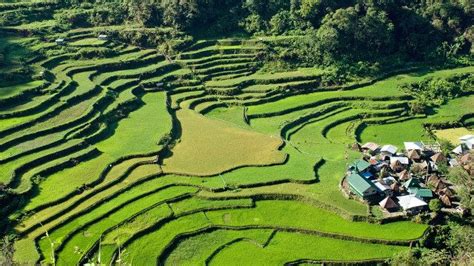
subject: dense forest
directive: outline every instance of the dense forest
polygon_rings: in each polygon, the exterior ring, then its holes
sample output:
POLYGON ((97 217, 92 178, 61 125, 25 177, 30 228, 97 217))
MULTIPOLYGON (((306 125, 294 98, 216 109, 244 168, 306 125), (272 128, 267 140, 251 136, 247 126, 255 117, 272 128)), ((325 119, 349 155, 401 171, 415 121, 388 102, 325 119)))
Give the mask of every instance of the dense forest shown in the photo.
MULTIPOLYGON (((175 55, 192 45, 196 40, 235 37, 288 36, 271 43, 261 42, 265 45, 264 52, 258 55, 264 62, 263 70, 291 70, 300 67, 316 67, 326 70, 321 77, 321 86, 341 85, 357 80, 373 80, 412 67, 427 66, 438 68, 472 65, 474 53, 474 5, 472 0, 146 0, 97 1, 65 0, 52 0, 33 2, 2 1, 0 8, 0 27, 6 27, 0 34, 8 31, 8 27, 48 20, 55 21, 54 26, 20 31, 24 36, 38 35, 46 41, 52 42, 59 33, 81 28, 94 27, 101 33, 100 26, 110 26, 103 32, 126 43, 146 48, 155 48, 165 55, 175 55)), ((427 264, 471 263, 474 252, 474 229, 467 221, 453 217, 439 223, 440 218, 434 217, 432 231, 424 241, 422 248, 415 248, 395 259, 391 263, 408 265, 427 264)), ((411 104, 411 115, 428 114, 433 107, 439 106, 454 98, 472 94, 474 81, 473 74, 464 74, 450 78, 426 79, 420 82, 408 83, 398 87, 415 99, 411 104)), ((28 61, 36 55, 28 55, 18 62, 13 62, 11 52, 0 43, 0 81, 7 84, 33 79, 35 74, 28 61)), ((462 171, 449 173, 446 169, 446 175, 467 188, 462 195, 463 203, 471 209, 473 205, 472 178, 462 171)), ((113 56, 115 51, 106 47, 84 48, 75 54, 76 59, 88 59, 113 56)), ((13 235, 4 238, 2 245, 3 253, 10 252, 13 235)), ((46 80, 48 73, 42 73, 46 80)), ((439 207, 429 205, 433 210, 439 207)))
MULTIPOLYGON (((416 61, 434 61, 443 62, 455 56, 470 54, 474 40, 474 5, 468 0, 435 1, 419 0, 415 1, 397 0, 290 0, 247 0, 243 1, 187 0, 155 0, 147 1, 125 0, 120 2, 112 1, 62 1, 31 3, 31 8, 14 10, 1 14, 0 25, 14 25, 33 21, 39 16, 49 16, 59 21, 59 25, 65 29, 90 26, 113 25, 139 25, 145 28, 162 27, 170 28, 165 36, 172 36, 175 42, 167 46, 183 45, 174 38, 179 36, 186 42, 185 35, 198 36, 241 34, 264 35, 302 35, 306 36, 303 40, 282 44, 283 48, 277 50, 274 55, 281 59, 312 65, 354 65, 355 70, 368 72, 380 70, 382 62, 401 63, 416 61), (50 8, 54 4, 60 11, 50 8)), ((167 41, 167 38, 149 38, 145 42, 143 35, 156 35, 156 33, 144 30, 122 33, 137 43, 156 45, 167 41)))

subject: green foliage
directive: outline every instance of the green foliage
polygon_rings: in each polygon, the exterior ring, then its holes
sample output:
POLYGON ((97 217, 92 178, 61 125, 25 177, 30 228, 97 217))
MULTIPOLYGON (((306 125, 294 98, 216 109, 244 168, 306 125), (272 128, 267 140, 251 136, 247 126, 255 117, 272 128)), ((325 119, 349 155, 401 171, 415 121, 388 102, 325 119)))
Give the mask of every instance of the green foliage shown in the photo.
POLYGON ((251 14, 243 20, 240 24, 247 32, 254 34, 260 34, 266 31, 268 27, 268 23, 264 20, 262 19, 260 15, 256 14, 251 14))
POLYGON ((449 154, 455 147, 449 140, 443 139, 439 139, 438 141, 441 147, 441 151, 445 154, 449 154))
POLYGON ((351 7, 346 9, 339 9, 325 16, 320 27, 317 32, 317 39, 321 46, 325 60, 334 61, 375 57, 379 57, 392 51, 394 25, 389 21, 386 12, 369 8, 364 15, 359 15, 355 8, 351 7))
POLYGON ((402 85, 401 84, 400 89, 415 97, 416 101, 412 102, 411 108, 413 113, 424 113, 427 107, 432 107, 444 104, 449 100, 472 92, 474 87, 474 75, 470 74, 465 74, 461 75, 456 75, 446 78, 426 78, 421 81, 402 85))
POLYGON ((396 255, 389 261, 393 265, 446 265, 450 264, 457 265, 469 265, 473 264, 472 257, 474 253, 474 228, 469 225, 462 225, 457 222, 449 221, 446 225, 442 225, 434 226, 424 243, 425 248, 416 248, 408 252, 403 252, 396 255))
POLYGON ((473 194, 474 190, 474 186, 473 177, 468 174, 466 170, 463 167, 459 166, 457 167, 451 168, 447 177, 452 182, 457 185, 457 193, 461 200, 462 205, 467 208, 474 209, 474 198, 473 194))
POLYGON ((75 9, 65 9, 55 14, 55 18, 61 26, 68 28, 83 27, 85 27, 90 26, 89 17, 90 15, 88 10, 86 10, 78 8, 73 8, 75 9))
POLYGON ((440 200, 438 199, 432 199, 429 203, 429 209, 433 212, 439 212, 441 209, 442 208, 442 204, 440 200))

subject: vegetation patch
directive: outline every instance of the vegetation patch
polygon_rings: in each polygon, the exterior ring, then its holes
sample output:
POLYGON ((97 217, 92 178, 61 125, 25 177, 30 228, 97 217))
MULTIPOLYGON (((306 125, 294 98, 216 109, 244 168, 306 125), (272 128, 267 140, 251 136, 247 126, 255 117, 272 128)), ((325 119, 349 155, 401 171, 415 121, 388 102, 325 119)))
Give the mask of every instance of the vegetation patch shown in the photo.
POLYGON ((181 124, 182 132, 180 140, 172 150, 172 154, 170 158, 165 159, 163 163, 163 171, 169 173, 177 173, 181 174, 207 176, 214 175, 244 166, 260 166, 280 164, 285 163, 286 157, 285 153, 278 151, 283 142, 278 138, 269 136, 251 131, 246 129, 242 129, 226 122, 206 118, 191 111, 185 110, 181 110, 176 113, 177 117, 181 124))

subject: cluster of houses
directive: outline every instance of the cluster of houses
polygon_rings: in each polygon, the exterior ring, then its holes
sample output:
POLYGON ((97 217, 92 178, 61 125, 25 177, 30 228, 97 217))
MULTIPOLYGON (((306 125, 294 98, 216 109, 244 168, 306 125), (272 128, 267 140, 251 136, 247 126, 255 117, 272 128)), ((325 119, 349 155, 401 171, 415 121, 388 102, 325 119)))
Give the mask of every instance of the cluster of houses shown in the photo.
POLYGON ((403 152, 399 152, 398 147, 391 145, 378 146, 380 145, 370 142, 361 146, 356 143, 352 148, 364 153, 364 158, 353 162, 348 167, 347 172, 341 184, 344 192, 348 195, 365 201, 371 204, 378 204, 386 213, 415 214, 428 209, 428 203, 433 199, 438 198, 445 208, 454 208, 458 205, 455 201, 455 195, 452 184, 443 177, 438 170, 441 167, 463 165, 463 159, 471 159, 469 151, 473 149, 474 141, 474 136, 465 136, 461 138, 462 144, 455 149, 453 158, 447 158, 442 152, 438 143, 427 144, 422 142, 405 142, 403 152))
POLYGON ((451 151, 456 156, 448 161, 451 167, 459 166, 463 167, 471 176, 474 176, 474 135, 467 135, 460 138, 460 145, 451 151))

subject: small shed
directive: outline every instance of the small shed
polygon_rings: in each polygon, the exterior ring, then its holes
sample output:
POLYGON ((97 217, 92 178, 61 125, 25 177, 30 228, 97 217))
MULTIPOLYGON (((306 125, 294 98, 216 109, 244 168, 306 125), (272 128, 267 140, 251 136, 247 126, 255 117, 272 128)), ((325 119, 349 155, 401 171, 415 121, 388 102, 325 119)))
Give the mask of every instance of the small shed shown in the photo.
POLYGON ((442 180, 438 180, 438 182, 436 182, 433 184, 432 185, 434 189, 434 191, 436 191, 438 193, 444 189, 448 187, 447 186, 442 180))
POLYGON ((100 34, 98 37, 99 40, 105 40, 103 41, 108 40, 108 36, 105 34, 100 34))
POLYGON ((391 157, 390 160, 390 166, 393 171, 398 172, 405 170, 409 163, 409 161, 407 157, 391 157))
POLYGON ((379 206, 380 206, 390 212, 395 211, 399 209, 399 206, 391 197, 387 196, 387 197, 383 199, 383 200, 379 202, 379 206))
POLYGON ((64 45, 66 44, 66 40, 63 38, 57 38, 55 41, 56 44, 59 45, 64 45))
POLYGON ((467 164, 471 162, 472 160, 472 155, 468 153, 462 156, 461 157, 459 161, 462 163, 460 164, 467 164))
POLYGON ((361 151, 361 147, 359 143, 357 142, 356 142, 352 144, 351 148, 352 150, 360 152, 361 151))
POLYGON ((439 180, 440 182, 440 178, 437 175, 433 174, 431 175, 426 179, 426 183, 429 184, 433 185, 434 186, 439 180))
POLYGON ((408 157, 400 156, 394 156, 390 158, 390 161, 391 163, 395 161, 399 161, 402 165, 406 166, 409 165, 409 159, 408 157))
POLYGON ((398 192, 396 193, 400 192, 400 186, 396 181, 394 184, 393 182, 390 186, 390 188, 391 188, 393 192, 398 192))
POLYGON ((364 199, 366 199, 366 198, 377 194, 377 190, 374 184, 363 177, 357 173, 352 173, 347 179, 350 188, 353 193, 364 199))
POLYGON ((443 189, 438 193, 441 195, 445 195, 451 198, 452 197, 454 196, 454 192, 449 188, 447 187, 443 189))
POLYGON ((429 166, 427 162, 425 161, 424 161, 420 163, 413 163, 411 167, 412 172, 421 174, 425 174, 429 172, 429 166))

